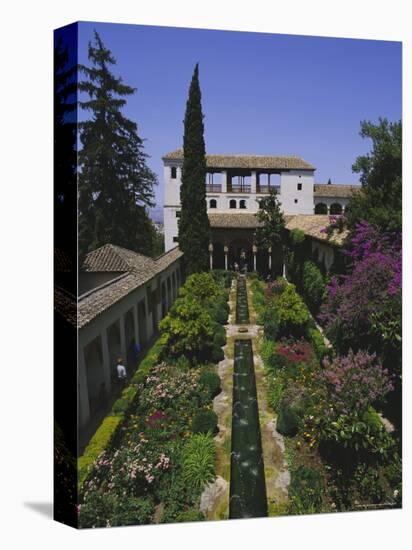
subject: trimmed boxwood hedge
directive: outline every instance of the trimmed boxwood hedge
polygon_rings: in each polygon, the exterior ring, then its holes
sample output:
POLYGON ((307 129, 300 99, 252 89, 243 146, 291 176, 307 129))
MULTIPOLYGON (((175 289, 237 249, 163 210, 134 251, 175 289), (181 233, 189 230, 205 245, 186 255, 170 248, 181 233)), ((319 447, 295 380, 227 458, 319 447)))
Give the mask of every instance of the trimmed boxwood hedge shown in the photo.
POLYGON ((212 410, 206 410, 204 411, 199 411, 194 417, 192 423, 192 430, 194 434, 199 433, 206 434, 210 432, 213 436, 219 431, 217 426, 218 422, 218 418, 216 413, 212 410))

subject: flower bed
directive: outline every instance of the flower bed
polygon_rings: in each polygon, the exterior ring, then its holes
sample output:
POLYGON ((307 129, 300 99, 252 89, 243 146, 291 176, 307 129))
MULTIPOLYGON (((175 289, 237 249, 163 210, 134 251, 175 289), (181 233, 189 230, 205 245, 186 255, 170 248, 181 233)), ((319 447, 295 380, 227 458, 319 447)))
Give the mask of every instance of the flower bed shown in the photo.
POLYGON ((260 318, 265 321, 267 311, 273 312, 279 320, 287 319, 291 329, 288 336, 280 321, 277 337, 273 339, 273 320, 265 334, 261 349, 268 385, 268 401, 277 414, 277 430, 286 437, 287 458, 292 478, 289 496, 289 505, 285 513, 307 513, 338 510, 352 510, 385 506, 390 507, 400 505, 400 466, 394 438, 388 434, 374 408, 393 387, 388 371, 381 364, 376 355, 361 351, 340 357, 326 352, 322 337, 309 316, 304 314, 305 305, 298 297, 294 286, 278 281, 264 289, 264 285, 253 282, 254 300, 260 307, 260 318), (287 304, 294 304, 300 313, 292 312, 287 304))

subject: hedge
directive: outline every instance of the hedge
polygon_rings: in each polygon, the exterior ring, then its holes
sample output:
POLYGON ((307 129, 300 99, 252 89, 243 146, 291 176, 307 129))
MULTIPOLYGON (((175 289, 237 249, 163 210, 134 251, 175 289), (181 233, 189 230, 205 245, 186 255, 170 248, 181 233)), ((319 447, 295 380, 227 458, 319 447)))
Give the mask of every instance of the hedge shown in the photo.
POLYGON ((95 462, 100 454, 108 448, 114 440, 122 421, 127 414, 136 397, 138 385, 145 380, 152 368, 159 362, 165 343, 165 337, 163 334, 152 346, 132 377, 128 387, 123 390, 120 398, 115 401, 111 410, 97 430, 91 439, 83 454, 78 460, 78 485, 79 491, 90 473, 95 462))

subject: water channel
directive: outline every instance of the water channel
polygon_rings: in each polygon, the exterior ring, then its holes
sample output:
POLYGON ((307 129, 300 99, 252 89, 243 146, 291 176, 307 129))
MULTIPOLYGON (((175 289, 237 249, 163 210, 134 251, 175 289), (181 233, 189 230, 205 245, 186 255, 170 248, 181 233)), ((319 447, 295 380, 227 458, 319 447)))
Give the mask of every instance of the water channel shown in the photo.
MULTIPOLYGON (((233 385, 232 440, 229 518, 263 517, 267 515, 267 503, 263 457, 259 419, 259 415, 253 359, 252 339, 236 339, 235 343, 233 385)), ((246 280, 242 277, 238 279, 236 309, 236 318, 237 324, 248 324, 249 318, 246 284, 246 280)))

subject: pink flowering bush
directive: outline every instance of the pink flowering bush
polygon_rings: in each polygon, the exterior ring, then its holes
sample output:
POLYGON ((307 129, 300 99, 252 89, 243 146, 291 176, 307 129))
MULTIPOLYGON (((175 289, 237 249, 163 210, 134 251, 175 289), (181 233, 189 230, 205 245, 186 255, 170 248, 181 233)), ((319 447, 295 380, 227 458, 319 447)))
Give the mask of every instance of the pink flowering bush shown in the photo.
POLYGON ((332 277, 327 289, 327 298, 319 317, 325 328, 327 335, 339 353, 347 353, 349 349, 366 349, 377 353, 386 365, 394 365, 393 371, 400 369, 401 315, 401 277, 402 264, 400 235, 380 236, 374 228, 365 222, 360 222, 353 238, 348 256, 350 261, 348 275, 332 277))
POLYGON ((323 369, 319 370, 313 382, 313 399, 307 417, 313 421, 307 424, 315 425, 318 432, 318 437, 324 442, 329 441, 357 451, 363 449, 375 453, 384 453, 388 442, 386 432, 372 406, 394 388, 387 369, 383 368, 375 354, 370 354, 364 351, 354 353, 351 349, 347 356, 330 359, 326 358, 323 362, 323 369))
POLYGON ((346 357, 336 357, 332 360, 325 358, 323 362, 324 369, 320 371, 319 380, 326 386, 330 400, 333 405, 333 415, 348 414, 365 410, 372 404, 386 395, 393 387, 388 371, 382 367, 375 354, 369 354, 361 350, 355 354, 351 349, 346 357))

